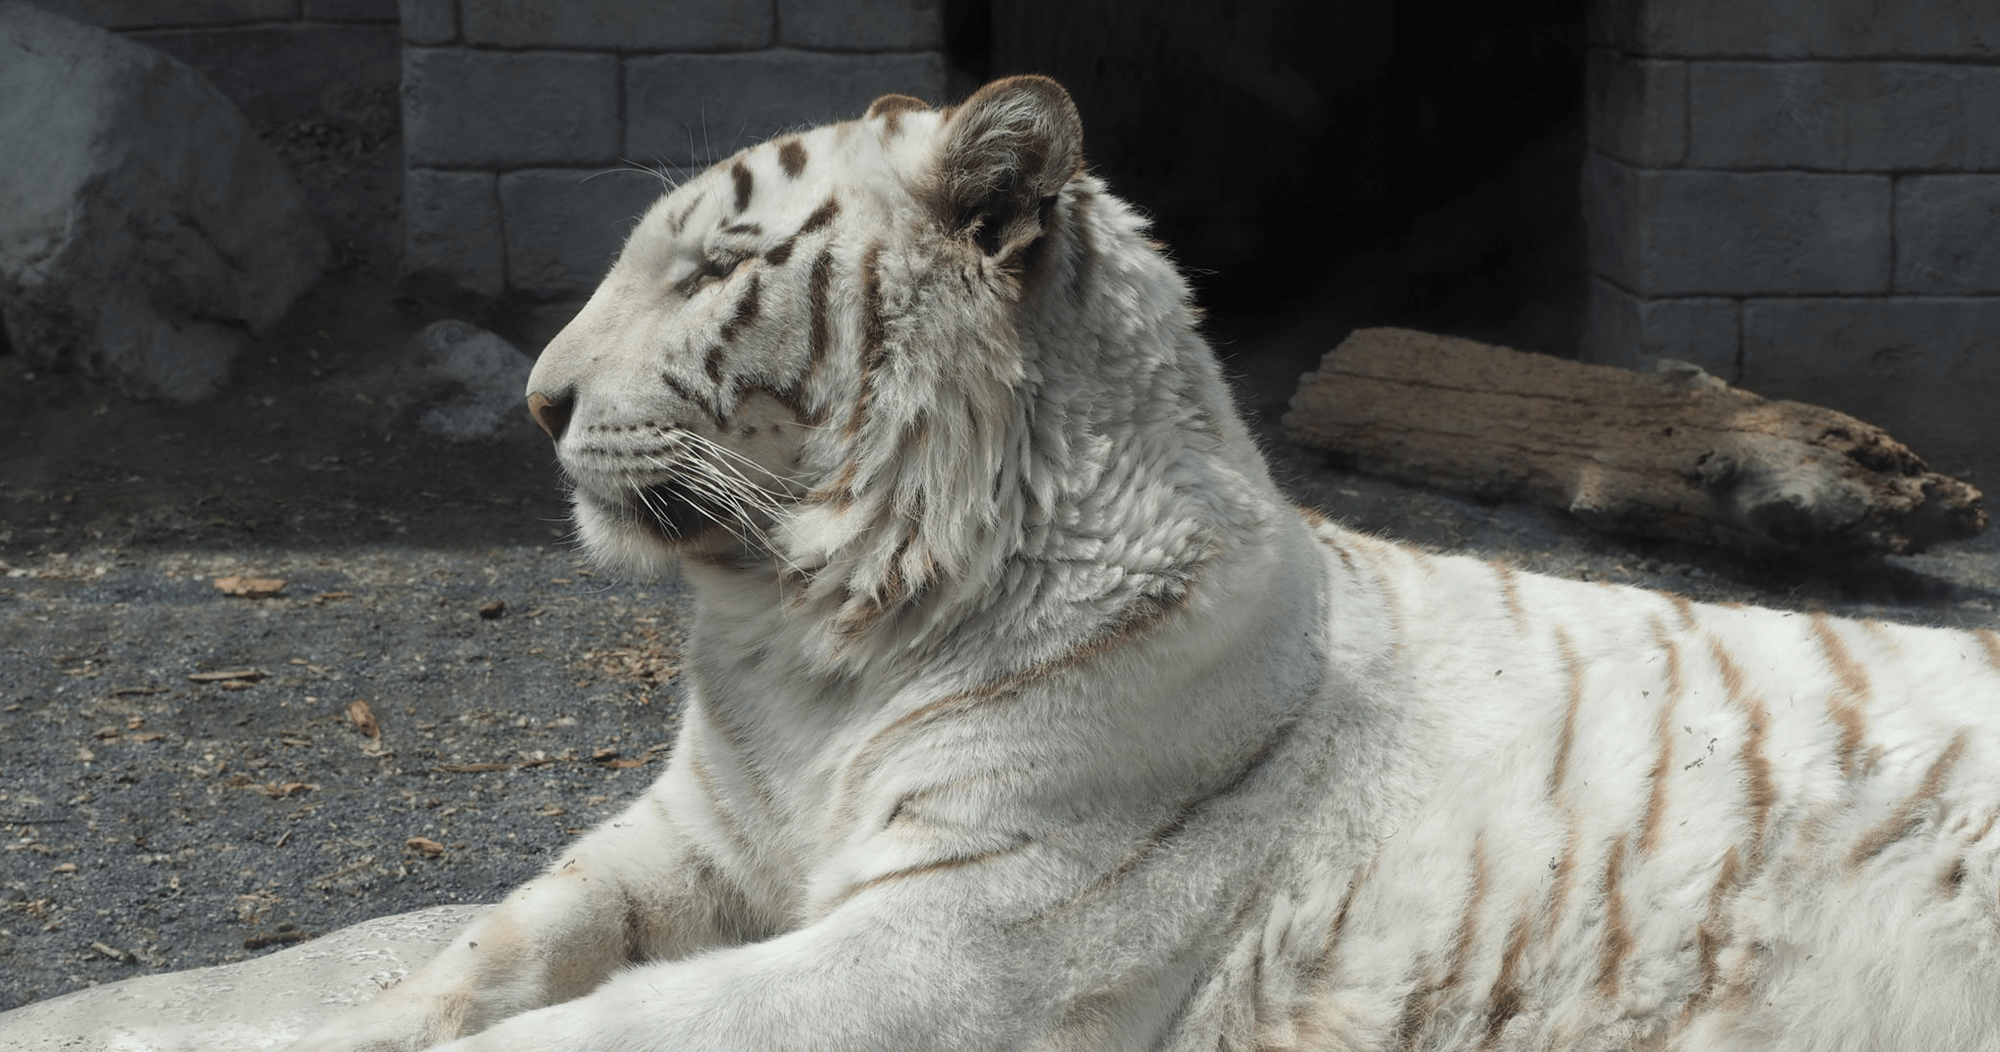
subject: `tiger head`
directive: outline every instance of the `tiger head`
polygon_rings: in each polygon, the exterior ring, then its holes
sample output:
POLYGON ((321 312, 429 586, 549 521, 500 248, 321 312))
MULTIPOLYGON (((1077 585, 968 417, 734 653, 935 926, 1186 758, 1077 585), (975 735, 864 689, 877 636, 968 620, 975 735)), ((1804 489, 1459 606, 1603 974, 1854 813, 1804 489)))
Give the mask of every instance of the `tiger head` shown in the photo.
MULTIPOLYGON (((1055 81, 1019 76, 990 84, 960 105, 939 111, 904 95, 881 98, 858 120, 787 134, 711 166, 650 206, 586 307, 542 353, 528 385, 534 419, 555 439, 586 549, 621 569, 654 573, 676 558, 720 572, 769 571, 789 594, 791 607, 827 613, 852 629, 957 585, 978 588, 1003 560, 1036 506, 1053 500, 1027 452, 1038 391, 1057 367, 1054 345, 1113 339, 1095 330, 1144 322, 1189 331, 1185 283, 1142 236, 1142 223, 1083 169, 1081 124, 1070 96, 1055 81), (1109 242, 1130 243, 1117 268, 1127 291, 1110 320, 1078 285, 1090 283, 1109 242)), ((1115 292, 1101 260, 1097 279, 1115 292)))

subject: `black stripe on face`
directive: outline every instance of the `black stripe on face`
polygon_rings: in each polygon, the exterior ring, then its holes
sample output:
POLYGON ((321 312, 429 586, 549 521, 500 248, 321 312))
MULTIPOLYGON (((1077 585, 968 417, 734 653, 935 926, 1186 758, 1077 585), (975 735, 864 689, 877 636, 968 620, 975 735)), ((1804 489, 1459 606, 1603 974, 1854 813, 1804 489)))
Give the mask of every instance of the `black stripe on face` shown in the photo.
POLYGON ((839 212, 839 204, 836 198, 829 198, 826 202, 813 212, 794 236, 804 236, 820 229, 832 222, 839 212))
POLYGON ((824 361, 830 340, 829 305, 833 265, 832 251, 823 249, 812 265, 808 283, 809 307, 809 374, 824 361))
POLYGON ((730 170, 734 186, 735 197, 734 202, 735 211, 740 213, 747 209, 753 193, 754 183, 752 174, 741 160, 733 162, 730 170))
POLYGON ((760 312, 760 275, 753 273, 750 277, 746 291, 737 301, 733 315, 722 325, 719 336, 726 343, 733 342, 742 331, 756 320, 760 312))
POLYGON ((778 152, 781 165, 788 178, 795 179, 803 172, 808 160, 808 154, 799 140, 795 138, 788 140, 781 145, 778 152))

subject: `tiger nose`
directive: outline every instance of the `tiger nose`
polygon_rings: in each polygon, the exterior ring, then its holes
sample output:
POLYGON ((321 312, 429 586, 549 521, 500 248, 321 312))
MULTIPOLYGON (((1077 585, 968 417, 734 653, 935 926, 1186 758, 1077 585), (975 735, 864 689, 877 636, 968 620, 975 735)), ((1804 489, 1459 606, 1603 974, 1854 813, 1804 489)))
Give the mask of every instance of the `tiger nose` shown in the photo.
POLYGON ((540 391, 531 392, 527 399, 528 410, 540 427, 553 439, 560 439, 570 419, 575 403, 574 390, 560 390, 554 398, 540 391))

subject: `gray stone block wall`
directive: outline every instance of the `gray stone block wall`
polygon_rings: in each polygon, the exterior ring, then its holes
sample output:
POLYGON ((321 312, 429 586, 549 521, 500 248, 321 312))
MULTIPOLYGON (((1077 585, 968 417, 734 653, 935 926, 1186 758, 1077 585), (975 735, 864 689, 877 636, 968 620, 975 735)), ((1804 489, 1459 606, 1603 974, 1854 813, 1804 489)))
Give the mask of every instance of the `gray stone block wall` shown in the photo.
POLYGON ((1868 387, 1894 375, 1900 384, 2000 384, 2000 3, 1924 0, 1593 0, 1589 17, 1587 153, 1581 190, 1592 278, 1583 356, 1591 360, 1638 366, 1660 356, 1687 360, 1768 395, 1852 393, 1851 405, 1866 409, 1868 387))
POLYGON ((683 0, 667 8, 653 0, 402 0, 406 182, 406 261, 408 268, 485 293, 511 292, 556 300, 586 294, 601 277, 636 217, 673 180, 786 128, 858 116, 873 98, 892 91, 940 100, 945 87, 940 0, 683 0))
POLYGON ((171 55, 205 74, 255 126, 317 116, 328 91, 392 87, 400 77, 397 0, 33 0, 37 5, 74 20, 109 29, 171 55))

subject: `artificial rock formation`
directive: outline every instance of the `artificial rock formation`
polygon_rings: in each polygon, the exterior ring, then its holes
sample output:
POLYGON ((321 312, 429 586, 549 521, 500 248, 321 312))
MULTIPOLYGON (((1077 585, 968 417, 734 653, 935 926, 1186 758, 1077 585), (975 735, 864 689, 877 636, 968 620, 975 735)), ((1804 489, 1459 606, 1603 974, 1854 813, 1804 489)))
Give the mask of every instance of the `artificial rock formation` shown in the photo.
POLYGON ((190 402, 213 394, 226 379, 229 363, 251 337, 268 329, 318 277, 330 254, 295 181, 223 95, 199 73, 157 51, 22 2, 0 2, 0 164, 0 312, 12 350, 40 363, 75 369, 136 396, 190 402))

